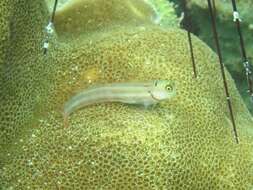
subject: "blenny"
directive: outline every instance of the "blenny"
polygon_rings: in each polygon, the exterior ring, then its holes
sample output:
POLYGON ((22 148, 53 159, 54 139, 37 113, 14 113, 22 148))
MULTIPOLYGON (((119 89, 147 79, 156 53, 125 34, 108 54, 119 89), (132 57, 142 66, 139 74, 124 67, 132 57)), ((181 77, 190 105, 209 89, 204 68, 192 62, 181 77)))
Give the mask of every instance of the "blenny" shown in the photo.
POLYGON ((65 103, 63 112, 64 120, 64 127, 68 126, 68 118, 70 114, 77 110, 89 105, 101 103, 112 102, 118 102, 128 104, 133 104, 142 105, 146 107, 153 105, 161 101, 169 99, 176 95, 175 85, 173 81, 167 80, 157 80, 153 81, 140 83, 131 82, 127 83, 113 83, 105 84, 102 86, 96 86, 88 88, 73 96, 65 103))

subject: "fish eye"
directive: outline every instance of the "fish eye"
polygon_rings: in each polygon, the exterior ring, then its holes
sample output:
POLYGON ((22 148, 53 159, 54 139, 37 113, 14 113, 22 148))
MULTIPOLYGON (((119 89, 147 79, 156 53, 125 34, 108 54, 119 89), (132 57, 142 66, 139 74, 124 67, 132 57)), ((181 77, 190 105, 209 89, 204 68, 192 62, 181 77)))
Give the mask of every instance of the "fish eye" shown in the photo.
POLYGON ((168 83, 165 87, 166 90, 170 92, 173 91, 173 86, 169 84, 168 83))

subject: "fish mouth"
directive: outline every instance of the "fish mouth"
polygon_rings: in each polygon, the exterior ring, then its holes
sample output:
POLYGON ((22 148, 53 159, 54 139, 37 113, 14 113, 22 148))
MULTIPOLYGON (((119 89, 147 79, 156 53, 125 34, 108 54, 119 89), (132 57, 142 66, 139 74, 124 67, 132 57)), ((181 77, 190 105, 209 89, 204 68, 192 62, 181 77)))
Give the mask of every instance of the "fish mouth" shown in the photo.
POLYGON ((160 99, 156 97, 155 96, 151 91, 148 91, 148 92, 153 99, 157 101, 162 101, 166 99, 174 97, 176 94, 176 92, 175 92, 171 94, 166 98, 160 98, 160 99))
POLYGON ((160 99, 158 99, 153 95, 151 91, 148 91, 148 92, 153 99, 157 101, 160 101, 160 99))

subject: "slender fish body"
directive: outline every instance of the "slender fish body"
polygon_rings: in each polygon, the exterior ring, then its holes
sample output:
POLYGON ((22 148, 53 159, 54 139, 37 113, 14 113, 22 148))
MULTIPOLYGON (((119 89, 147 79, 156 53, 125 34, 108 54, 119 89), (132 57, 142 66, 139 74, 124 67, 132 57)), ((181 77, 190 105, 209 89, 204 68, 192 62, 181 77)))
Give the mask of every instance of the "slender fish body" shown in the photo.
POLYGON ((159 102, 170 98, 175 95, 175 90, 173 81, 163 80, 157 80, 149 82, 141 83, 117 83, 105 84, 104 86, 88 88, 72 97, 65 103, 63 112, 64 118, 64 125, 67 126, 68 116, 75 111, 89 105, 101 103, 112 102, 118 102, 128 104, 137 104, 147 106, 155 104, 159 102))

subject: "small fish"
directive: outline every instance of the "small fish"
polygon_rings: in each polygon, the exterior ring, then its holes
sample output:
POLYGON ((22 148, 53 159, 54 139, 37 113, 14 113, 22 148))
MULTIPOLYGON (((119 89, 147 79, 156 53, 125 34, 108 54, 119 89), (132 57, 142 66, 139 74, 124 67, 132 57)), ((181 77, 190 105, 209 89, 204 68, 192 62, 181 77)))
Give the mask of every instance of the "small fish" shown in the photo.
POLYGON ((109 102, 119 102, 127 104, 133 104, 142 105, 146 107, 153 105, 161 101, 169 99, 174 96, 176 92, 174 82, 167 80, 156 80, 151 82, 139 83, 132 83, 134 82, 126 83, 115 83, 105 84, 104 86, 94 87, 88 88, 77 94, 72 97, 65 103, 63 112, 64 120, 64 127, 68 126, 68 116, 75 111, 86 106, 94 104, 109 102))

